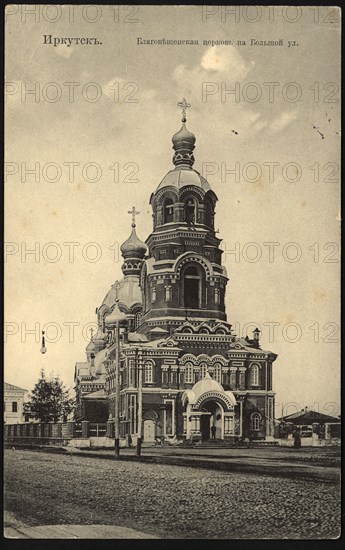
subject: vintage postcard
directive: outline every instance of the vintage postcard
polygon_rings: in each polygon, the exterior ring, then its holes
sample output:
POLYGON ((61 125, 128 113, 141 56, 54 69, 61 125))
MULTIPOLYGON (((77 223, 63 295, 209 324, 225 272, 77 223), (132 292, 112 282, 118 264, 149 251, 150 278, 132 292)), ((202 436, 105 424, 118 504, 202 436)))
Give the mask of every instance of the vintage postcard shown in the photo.
POLYGON ((340 494, 340 113, 341 11, 337 6, 120 5, 8 4, 5 8, 5 363, 4 368, 5 538, 54 539, 336 539, 341 535, 340 494))

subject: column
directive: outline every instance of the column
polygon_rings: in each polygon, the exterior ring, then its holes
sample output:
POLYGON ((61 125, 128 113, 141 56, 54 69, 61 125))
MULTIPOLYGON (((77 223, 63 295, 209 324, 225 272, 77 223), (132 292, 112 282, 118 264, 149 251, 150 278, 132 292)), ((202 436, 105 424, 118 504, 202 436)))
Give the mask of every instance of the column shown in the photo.
POLYGON ((187 413, 183 413, 183 435, 186 435, 187 433, 187 413))
POLYGON ((244 368, 240 368, 239 373, 239 388, 240 390, 244 390, 245 388, 245 373, 246 369, 244 368))
POLYGON ((230 384, 231 390, 233 390, 237 389, 237 367, 231 367, 230 370, 230 384))

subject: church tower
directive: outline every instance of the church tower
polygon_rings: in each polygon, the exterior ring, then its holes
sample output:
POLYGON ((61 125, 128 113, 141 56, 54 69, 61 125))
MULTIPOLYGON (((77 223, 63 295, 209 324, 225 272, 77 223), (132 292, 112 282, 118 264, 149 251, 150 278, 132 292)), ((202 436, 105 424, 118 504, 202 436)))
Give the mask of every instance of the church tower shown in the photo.
POLYGON ((172 138, 174 153, 173 162, 174 168, 166 174, 151 197, 150 202, 153 212, 153 230, 146 242, 149 253, 142 266, 140 283, 143 294, 143 314, 140 332, 147 333, 155 326, 170 333, 187 320, 196 325, 206 320, 226 322, 225 303, 225 292, 228 279, 225 268, 221 265, 222 251, 219 247, 221 241, 216 235, 214 222, 217 197, 204 177, 193 168, 196 137, 186 129, 186 108, 191 107, 184 99, 179 105, 182 109, 182 127, 172 138))
POLYGON ((182 109, 182 127, 173 137, 173 169, 167 173, 151 196, 150 201, 153 213, 153 230, 144 243, 137 237, 135 218, 138 213, 133 206, 131 234, 121 247, 123 279, 114 283, 97 311, 98 330, 87 348, 88 362, 76 364, 76 390, 80 405, 80 416, 93 422, 104 422, 103 407, 108 406, 108 436, 113 438, 113 419, 117 418, 121 440, 130 436, 133 443, 173 440, 206 441, 212 436, 221 441, 235 442, 243 438, 255 440, 271 440, 274 435, 274 392, 272 388, 272 368, 277 355, 261 347, 260 330, 256 328, 253 338, 235 335, 227 321, 225 305, 225 292, 228 281, 214 219, 217 197, 204 177, 193 168, 196 137, 186 128, 186 109, 191 106, 184 100, 178 104, 182 109), (108 320, 115 308, 119 308, 126 318, 126 323, 118 337, 108 320), (117 337, 120 351, 114 345, 117 337), (96 383, 102 386, 97 392, 96 383))

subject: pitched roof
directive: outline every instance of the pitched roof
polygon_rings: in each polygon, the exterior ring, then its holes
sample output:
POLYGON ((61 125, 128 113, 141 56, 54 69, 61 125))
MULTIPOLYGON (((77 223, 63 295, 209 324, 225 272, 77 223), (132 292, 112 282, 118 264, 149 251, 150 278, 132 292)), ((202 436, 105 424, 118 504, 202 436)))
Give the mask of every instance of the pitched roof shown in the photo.
POLYGON ((25 389, 19 387, 12 384, 11 384, 4 382, 4 389, 7 390, 19 390, 25 392, 29 390, 25 389))
POLYGON ((105 399, 107 398, 107 394, 105 390, 103 389, 96 391, 91 393, 84 396, 83 395, 83 399, 105 399))
POLYGON ((279 419, 287 422, 291 422, 295 424, 303 424, 307 425, 313 423, 340 422, 339 417, 332 416, 321 413, 316 411, 310 410, 304 411, 306 410, 301 410, 301 411, 285 416, 279 419))

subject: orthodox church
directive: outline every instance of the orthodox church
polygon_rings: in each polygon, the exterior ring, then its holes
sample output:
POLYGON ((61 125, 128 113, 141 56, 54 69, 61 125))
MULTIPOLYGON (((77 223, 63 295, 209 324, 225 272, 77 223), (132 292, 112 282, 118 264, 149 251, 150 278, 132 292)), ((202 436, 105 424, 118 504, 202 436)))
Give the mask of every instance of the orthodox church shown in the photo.
POLYGON ((222 252, 215 228, 215 208, 217 197, 207 180, 193 168, 196 137, 186 129, 186 108, 190 106, 184 99, 179 105, 182 109, 182 127, 172 138, 174 168, 166 174, 150 197, 153 216, 153 230, 144 243, 136 234, 136 211, 133 206, 131 235, 121 246, 123 279, 112 286, 100 306, 96 309, 98 329, 86 349, 87 361, 75 365, 75 384, 77 400, 77 419, 104 422, 114 417, 116 391, 115 352, 109 324, 112 313, 120 310, 124 315, 120 337, 119 404, 121 438, 131 436, 133 443, 140 435, 145 442, 174 438, 198 441, 212 438, 233 441, 238 438, 269 439, 274 436, 274 393, 272 389, 272 367, 277 355, 260 347, 260 330, 255 330, 252 338, 235 336, 227 319, 225 299, 228 276, 221 260, 222 252), (142 425, 142 433, 138 435, 138 425, 142 425))

